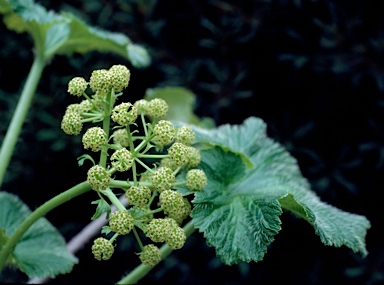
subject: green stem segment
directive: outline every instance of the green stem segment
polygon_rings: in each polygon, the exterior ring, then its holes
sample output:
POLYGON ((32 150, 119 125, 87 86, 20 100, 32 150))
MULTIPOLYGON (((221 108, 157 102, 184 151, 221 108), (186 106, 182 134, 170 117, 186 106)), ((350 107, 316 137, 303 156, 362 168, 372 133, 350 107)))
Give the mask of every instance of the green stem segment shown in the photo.
POLYGON ((88 183, 89 182, 83 182, 79 184, 58 195, 46 202, 29 215, 24 221, 17 229, 14 233, 3 247, 0 253, 0 273, 3 268, 8 257, 11 253, 18 242, 24 234, 30 227, 34 223, 40 218, 48 213, 48 212, 73 198, 82 194, 92 189, 88 183))
POLYGON ((33 97, 45 66, 46 62, 42 56, 36 56, 33 63, 24 86, 19 100, 8 129, 3 141, 3 143, 0 152, 0 187, 2 183, 8 166, 23 125, 29 109, 32 103, 33 97))
MULTIPOLYGON (((142 264, 138 266, 126 276, 116 283, 119 284, 135 284, 147 274, 154 268, 154 266, 150 266, 142 264)), ((160 249, 161 257, 162 260, 166 258, 172 251, 168 244, 164 244, 160 249)), ((195 230, 195 229, 191 220, 190 222, 186 224, 183 228, 185 232, 187 237, 189 237, 195 230)))

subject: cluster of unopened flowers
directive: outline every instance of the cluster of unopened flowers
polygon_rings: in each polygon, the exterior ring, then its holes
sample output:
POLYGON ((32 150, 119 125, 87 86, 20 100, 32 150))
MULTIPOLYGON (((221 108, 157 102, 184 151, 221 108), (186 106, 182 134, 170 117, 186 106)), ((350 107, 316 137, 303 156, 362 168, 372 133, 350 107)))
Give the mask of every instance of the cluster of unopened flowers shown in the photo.
POLYGON ((104 202, 106 196, 118 209, 106 218, 110 219, 108 226, 103 228, 103 233, 114 233, 110 239, 100 237, 94 240, 92 251, 97 260, 109 260, 114 252, 114 243, 117 237, 133 232, 141 250, 138 254, 142 263, 153 266, 161 260, 160 250, 156 244, 165 242, 174 250, 182 248, 187 238, 181 225, 191 212, 191 205, 187 198, 173 188, 177 185, 186 184, 190 190, 199 191, 205 187, 208 179, 202 170, 196 169, 201 159, 200 153, 192 144, 196 136, 189 126, 175 127, 170 121, 162 119, 166 116, 169 107, 164 99, 157 98, 150 100, 141 99, 133 103, 123 102, 116 105, 122 92, 128 85, 130 78, 130 70, 122 65, 115 65, 108 69, 93 70, 89 82, 81 77, 75 77, 68 82, 68 93, 85 99, 79 103, 68 105, 60 126, 67 135, 77 135, 81 133, 84 123, 95 125, 102 123, 102 127, 94 126, 88 128, 82 137, 83 147, 93 152, 100 152, 100 162, 89 168, 86 180, 104 202), (123 206, 111 188, 124 190, 129 206, 123 206), (114 179, 113 174, 129 171, 131 177, 123 181, 114 179), (136 229, 141 230, 152 242, 144 246, 136 229), (176 176, 182 171, 186 171, 185 181, 176 180, 176 176), (145 159, 157 160, 150 167, 145 163, 145 159), (93 92, 93 96, 86 93, 88 86, 93 92), (141 132, 137 129, 140 122, 142 126, 141 132), (112 126, 113 134, 108 135, 112 126), (139 168, 143 169, 141 173, 137 173, 139 168))

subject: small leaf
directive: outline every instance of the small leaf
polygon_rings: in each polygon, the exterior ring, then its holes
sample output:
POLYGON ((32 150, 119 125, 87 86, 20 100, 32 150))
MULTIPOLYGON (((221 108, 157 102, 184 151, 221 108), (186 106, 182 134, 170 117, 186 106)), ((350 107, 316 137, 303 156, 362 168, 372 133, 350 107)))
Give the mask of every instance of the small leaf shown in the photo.
MULTIPOLYGON (((71 254, 67 249, 64 238, 60 234, 45 218, 41 218, 29 228, 16 246, 12 254, 14 263, 25 273, 30 277, 43 277, 48 276, 53 278, 59 274, 64 274, 70 272, 75 264, 78 262, 76 257, 71 254)), ((15 196, 6 192, 0 192, 0 204, 2 205, 0 209, 0 228, 4 228, 6 236, 11 237, 22 222, 28 217, 31 212, 26 205, 15 196)))
POLYGON ((94 220, 98 218, 105 212, 106 214, 106 219, 109 219, 109 216, 111 212, 111 208, 109 204, 103 199, 101 199, 91 202, 91 204, 97 204, 96 212, 95 213, 92 217, 91 220, 94 220))
POLYGON ((199 125, 199 118, 193 113, 195 102, 195 95, 189 90, 182 87, 159 87, 157 88, 147 89, 144 99, 150 100, 155 98, 159 98, 165 100, 169 106, 169 111, 164 119, 169 120, 173 120, 191 124, 199 125))
POLYGON ((260 144, 264 141, 267 136, 266 133, 266 125, 260 118, 251 117, 244 121, 244 122, 241 126, 225 124, 214 129, 210 130, 196 126, 191 125, 191 128, 195 131, 196 137, 193 143, 205 143, 213 146, 218 145, 234 152, 241 156, 247 167, 252 167, 253 163, 249 160, 251 155, 260 148, 260 144))

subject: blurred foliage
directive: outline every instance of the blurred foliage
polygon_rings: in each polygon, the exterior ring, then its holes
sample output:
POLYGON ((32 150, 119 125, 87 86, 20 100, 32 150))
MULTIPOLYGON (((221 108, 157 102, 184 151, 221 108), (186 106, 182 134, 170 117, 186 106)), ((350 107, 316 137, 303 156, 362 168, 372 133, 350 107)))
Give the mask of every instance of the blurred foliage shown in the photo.
MULTIPOLYGON (((60 122, 66 106, 73 101, 66 95, 66 84, 72 76, 88 76, 94 68, 105 68, 117 63, 126 64, 132 71, 131 83, 121 100, 133 101, 142 98, 149 87, 183 86, 196 94, 195 113, 201 117, 212 117, 216 125, 240 123, 249 116, 261 117, 267 124, 269 134, 285 146, 298 161, 304 176, 308 178, 313 188, 323 200, 344 210, 364 215, 373 223, 367 237, 368 257, 363 259, 344 248, 339 249, 324 247, 305 223, 286 214, 282 215, 284 227, 261 262, 228 267, 223 265, 197 232, 183 250, 175 252, 144 279, 142 283, 193 284, 380 284, 384 279, 384 256, 381 202, 377 197, 384 187, 384 122, 383 118, 384 100, 384 32, 384 1, 283 0, 232 1, 228 0, 183 0, 177 1, 135 0, 51 1, 44 0, 38 2, 48 9, 69 11, 87 23, 109 30, 121 32, 148 49, 152 58, 152 66, 140 71, 119 57, 107 54, 91 53, 84 56, 56 57, 46 69, 7 175, 3 189, 17 194, 33 209, 49 198, 84 179, 86 168, 77 166, 76 157, 83 153, 79 137, 67 137, 60 129, 60 122), (47 189, 37 195, 34 189, 47 189)), ((0 23, 2 49, 0 55, 0 141, 4 134, 18 98, 19 91, 32 62, 31 39, 8 30, 0 23)), ((58 277, 56 282, 91 282, 88 277, 93 276, 92 283, 112 283, 136 265, 124 261, 124 250, 132 249, 128 241, 118 246, 114 264, 101 263, 91 259, 88 243, 78 255, 81 261, 72 274, 58 277)), ((59 208, 46 217, 69 239, 89 221, 94 209, 90 202, 93 196, 85 196, 59 208), (79 217, 74 208, 82 207, 84 213, 79 217)), ((15 274, 13 282, 26 279, 15 274)))

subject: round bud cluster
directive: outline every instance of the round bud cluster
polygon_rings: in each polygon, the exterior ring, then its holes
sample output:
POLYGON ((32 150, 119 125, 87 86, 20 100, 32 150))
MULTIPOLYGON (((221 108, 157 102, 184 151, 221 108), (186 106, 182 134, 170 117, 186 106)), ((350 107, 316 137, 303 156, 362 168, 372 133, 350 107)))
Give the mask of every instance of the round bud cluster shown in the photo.
POLYGON ((117 171, 122 172, 129 170, 134 162, 134 159, 132 153, 125 148, 117 150, 112 154, 112 155, 110 159, 112 165, 117 171))
POLYGON ((92 103, 89 100, 85 99, 87 100, 83 100, 77 105, 79 105, 79 109, 78 112, 81 113, 85 113, 90 111, 93 107, 92 103))
POLYGON ((130 79, 130 72, 128 68, 126 66, 122 65, 114 65, 107 71, 110 73, 111 77, 111 84, 114 89, 114 90, 117 94, 127 87, 130 79))
POLYGON ((159 200, 165 214, 169 216, 177 216, 184 204, 184 202, 183 197, 181 193, 173 190, 164 190, 159 196, 159 200))
POLYGON ((178 128, 175 139, 176 139, 177 142, 187 145, 189 145, 193 142, 195 138, 195 134, 192 130, 190 126, 182 126, 178 128))
POLYGON ((109 226, 111 230, 121 235, 125 235, 129 233, 132 229, 134 225, 134 219, 132 216, 128 211, 124 210, 118 210, 113 213, 110 218, 109 222, 109 226))
POLYGON ((161 256, 160 251, 158 247, 152 244, 150 244, 143 247, 143 251, 139 254, 139 257, 142 263, 146 265, 153 266, 157 264, 157 263, 161 261, 161 256))
POLYGON ((199 191, 203 189, 207 183, 207 178, 204 172, 205 171, 203 171, 199 169, 191 169, 193 170, 189 170, 186 177, 187 183, 187 187, 192 190, 197 190, 199 191))
POLYGON ((153 131, 156 136, 155 138, 157 143, 164 146, 170 144, 173 140, 176 132, 175 129, 170 121, 164 120, 160 120, 155 126, 153 130, 153 131))
POLYGON ((118 105, 113 108, 111 118, 112 116, 112 120, 122 126, 126 126, 130 124, 134 123, 137 118, 137 109, 132 104, 128 102, 125 102, 118 105))
POLYGON ((95 93, 99 92, 103 94, 109 93, 112 87, 111 80, 111 76, 108 70, 102 69, 99 70, 94 70, 91 75, 89 84, 91 88, 95 93))
POLYGON ((139 99, 141 100, 137 100, 134 104, 134 105, 137 109, 139 114, 144 114, 144 116, 147 112, 148 105, 148 101, 144 99, 139 99))
POLYGON ((69 81, 68 86, 67 92, 68 92, 72 95, 77 96, 79 97, 83 95, 83 94, 87 88, 88 84, 84 78, 80 77, 75 77, 69 81))
POLYGON ((147 113, 150 117, 155 118, 161 118, 165 116, 167 114, 169 107, 165 100, 158 98, 156 98, 149 101, 147 107, 147 113))
POLYGON ((148 202, 151 196, 151 191, 149 187, 145 186, 132 186, 127 190, 125 195, 128 200, 129 205, 135 205, 136 207, 141 208, 145 206, 148 202))
POLYGON ((114 246, 106 239, 102 237, 98 237, 100 238, 95 239, 93 244, 92 247, 92 252, 95 258, 96 259, 100 261, 102 260, 106 260, 110 259, 114 251, 114 246))
POLYGON ((184 230, 180 227, 177 225, 173 224, 169 229, 169 233, 168 237, 166 241, 170 247, 174 250, 176 250, 182 248, 185 243, 186 239, 186 235, 184 230))
POLYGON ((76 112, 69 112, 67 111, 63 117, 61 124, 61 128, 66 134, 71 135, 77 135, 81 132, 83 125, 81 121, 81 116, 76 112))
POLYGON ((101 166, 97 165, 95 165, 88 170, 87 175, 87 180, 93 190, 100 191, 106 189, 108 186, 111 178, 110 175, 106 169, 101 166))
POLYGON ((71 104, 66 107, 66 111, 64 112, 69 113, 71 113, 72 112, 80 114, 80 109, 81 111, 80 104, 78 104, 74 103, 76 104, 71 104))
POLYGON ((126 129, 117 129, 119 130, 115 130, 113 134, 113 140, 114 144, 119 144, 123 147, 128 147, 129 145, 128 134, 126 129))
POLYGON ((101 150, 103 146, 107 143, 107 136, 103 129, 99 127, 93 127, 88 129, 84 135, 83 134, 82 141, 85 149, 86 149, 90 148, 92 152, 97 152, 101 150))
POLYGON ((170 218, 174 219, 177 223, 179 225, 181 225, 184 220, 185 219, 190 215, 192 208, 187 198, 183 197, 183 204, 181 208, 176 212, 169 213, 166 215, 170 218))
POLYGON ((185 145, 181 143, 176 142, 168 149, 168 153, 170 157, 174 162, 177 166, 182 166, 188 163, 189 159, 188 152, 188 147, 185 145))
POLYGON ((154 219, 148 224, 146 233, 147 237, 151 239, 154 242, 167 242, 169 246, 173 249, 180 249, 184 244, 186 240, 186 236, 184 230, 180 228, 178 224, 174 219, 170 218, 166 218, 164 219, 154 219))
POLYGON ((155 218, 148 225, 146 231, 146 236, 152 240, 154 242, 165 242, 168 236, 169 226, 169 219, 155 218))
POLYGON ((173 172, 170 168, 165 167, 161 167, 154 173, 151 179, 152 185, 154 187, 160 192, 170 189, 175 181, 175 176, 173 172))
POLYGON ((191 168, 197 167, 200 164, 201 160, 201 155, 198 149, 195 148, 191 146, 189 146, 188 148, 187 146, 188 152, 188 156, 189 158, 187 166, 191 168))
POLYGON ((172 159, 168 157, 164 157, 166 158, 161 159, 160 164, 163 167, 167 167, 171 169, 173 171, 177 169, 178 167, 172 159))

